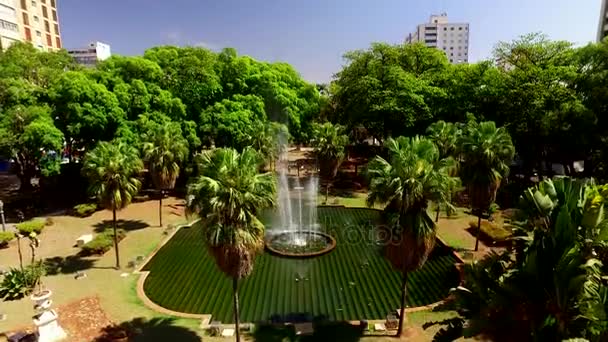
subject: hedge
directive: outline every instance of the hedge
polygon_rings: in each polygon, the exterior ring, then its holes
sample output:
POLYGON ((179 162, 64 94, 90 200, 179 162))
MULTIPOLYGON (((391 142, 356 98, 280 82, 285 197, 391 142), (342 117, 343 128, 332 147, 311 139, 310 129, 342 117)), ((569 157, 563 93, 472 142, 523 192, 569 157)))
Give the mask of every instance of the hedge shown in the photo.
MULTIPOLYGON (((83 245, 81 249, 83 254, 88 255, 102 255, 114 246, 114 238, 113 229, 106 229, 101 233, 97 234, 91 241, 83 245)), ((122 229, 118 229, 117 232, 119 243, 126 236, 126 232, 122 229)))
POLYGON ((9 242, 13 240, 15 238, 15 234, 12 232, 0 232, 0 248, 7 246, 9 242))
POLYGON ((93 203, 86 203, 84 204, 80 204, 73 207, 73 211, 75 216, 82 217, 86 217, 92 215, 97 209, 97 204, 93 203))
MULTIPOLYGON (((492 240, 496 242, 502 242, 512 236, 511 232, 498 225, 495 223, 483 220, 481 222, 481 232, 486 236, 492 240)), ((477 230, 477 221, 474 220, 469 222, 470 229, 477 230)))
POLYGON ((30 235, 33 231, 37 234, 41 233, 45 226, 45 221, 41 219, 36 219, 17 224, 16 227, 20 234, 26 236, 30 235))

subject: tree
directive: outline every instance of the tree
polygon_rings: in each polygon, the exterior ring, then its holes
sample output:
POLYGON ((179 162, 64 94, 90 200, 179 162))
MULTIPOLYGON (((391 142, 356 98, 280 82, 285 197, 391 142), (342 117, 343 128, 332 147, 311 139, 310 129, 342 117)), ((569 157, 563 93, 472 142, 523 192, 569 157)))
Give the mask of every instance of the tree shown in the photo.
POLYGON ((417 137, 413 138, 400 137, 396 139, 389 138, 385 144, 391 157, 388 161, 378 156, 371 161, 368 168, 370 183, 367 201, 368 207, 378 203, 386 205, 385 210, 388 219, 391 237, 386 246, 386 255, 393 267, 401 272, 403 277, 401 301, 401 309, 397 337, 402 334, 405 314, 408 274, 422 266, 434 247, 436 238, 436 226, 427 211, 429 201, 439 201, 445 198, 447 194, 444 184, 451 181, 445 167, 448 161, 440 158, 438 149, 429 139, 417 137))
POLYGON ((112 211, 113 217, 113 227, 114 243, 116 258, 116 268, 120 270, 120 263, 116 222, 116 211, 120 210, 129 205, 141 186, 140 180, 136 178, 142 170, 143 166, 136 149, 132 146, 123 143, 101 142, 94 149, 88 152, 84 160, 82 172, 89 179, 90 185, 89 189, 90 193, 96 197, 102 207, 112 211))
POLYGON ((604 233, 602 241, 608 241, 608 230, 603 212, 607 197, 601 195, 607 187, 568 178, 560 178, 553 181, 545 180, 536 187, 526 190, 521 199, 524 224, 522 228, 530 233, 518 239, 526 244, 513 258, 509 253, 491 254, 479 262, 464 265, 464 283, 452 291, 453 302, 449 302, 443 309, 457 310, 459 316, 440 322, 429 322, 427 326, 438 324, 448 326, 438 332, 444 340, 454 340, 462 336, 470 338, 478 337, 494 341, 561 341, 571 338, 583 338, 589 341, 597 342, 606 340, 608 323, 608 287, 602 277, 601 263, 593 249, 587 249, 586 232, 600 228, 604 233))
POLYGON ((228 276, 232 278, 234 297, 234 316, 236 327, 236 340, 240 341, 239 316, 238 282, 251 273, 256 254, 264 247, 264 225, 258 218, 262 210, 275 206, 276 185, 273 176, 269 173, 259 174, 258 171, 261 161, 256 151, 246 147, 240 155, 236 150, 223 148, 203 155, 200 167, 201 173, 188 187, 187 207, 189 211, 198 214, 203 223, 205 241, 219 268, 228 276))
POLYGON ((465 127, 461 138, 460 145, 463 161, 461 165, 461 178, 463 183, 467 188, 472 209, 474 213, 478 218, 478 222, 475 251, 478 250, 479 235, 482 215, 486 212, 495 200, 497 191, 502 181, 509 173, 509 167, 515 152, 510 136, 504 128, 497 128, 494 122, 483 122, 479 123, 469 122, 465 127))
POLYGON ((145 134, 144 138, 143 151, 144 159, 148 164, 148 168, 152 178, 154 186, 160 191, 159 202, 159 223, 161 227, 163 226, 162 219, 162 199, 165 191, 174 188, 177 179, 180 173, 180 164, 186 160, 188 153, 188 146, 187 141, 183 138, 180 126, 175 123, 159 125, 154 131, 145 134))
POLYGON ((329 122, 321 124, 313 124, 313 133, 314 137, 312 143, 316 155, 320 164, 321 174, 326 177, 331 178, 335 177, 339 167, 343 161, 345 156, 345 148, 348 143, 348 136, 344 132, 344 127, 340 125, 335 125, 329 122))
POLYGON ((52 175, 57 169, 51 162, 58 163, 57 158, 49 159, 49 163, 43 165, 41 162, 45 156, 55 153, 61 153, 63 135, 60 130, 55 127, 48 107, 32 106, 16 106, 7 111, 0 122, 0 151, 5 155, 13 158, 16 168, 16 172, 20 179, 22 190, 32 189, 31 180, 41 172, 46 175, 52 175))

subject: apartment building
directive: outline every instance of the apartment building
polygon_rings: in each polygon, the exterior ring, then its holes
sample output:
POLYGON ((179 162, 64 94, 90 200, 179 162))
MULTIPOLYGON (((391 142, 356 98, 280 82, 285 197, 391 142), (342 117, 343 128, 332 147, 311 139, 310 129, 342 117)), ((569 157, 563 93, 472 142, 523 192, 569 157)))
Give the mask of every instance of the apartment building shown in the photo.
POLYGON ((418 25, 416 31, 410 34, 406 38, 406 43, 412 43, 421 42, 427 46, 436 48, 443 51, 446 55, 451 63, 455 64, 468 63, 469 59, 469 23, 450 23, 446 12, 439 15, 431 15, 429 22, 418 25))
POLYGON ((16 0, 0 0, 0 49, 2 50, 7 48, 13 43, 21 40, 21 34, 19 28, 19 22, 17 18, 18 9, 16 6, 16 0))
POLYGON ((59 26, 59 20, 57 10, 57 0, 19 0, 19 9, 17 15, 19 23, 22 41, 30 42, 36 47, 45 51, 54 51, 62 48, 62 43, 59 26))
POLYGON ((602 0, 601 7, 600 18, 598 28, 597 40, 598 42, 603 40, 608 34, 608 1, 606 0, 602 0))
POLYGON ((111 50, 110 45, 99 42, 91 42, 87 48, 71 49, 67 51, 74 59, 78 63, 85 66, 93 67, 99 62, 111 57, 111 50))

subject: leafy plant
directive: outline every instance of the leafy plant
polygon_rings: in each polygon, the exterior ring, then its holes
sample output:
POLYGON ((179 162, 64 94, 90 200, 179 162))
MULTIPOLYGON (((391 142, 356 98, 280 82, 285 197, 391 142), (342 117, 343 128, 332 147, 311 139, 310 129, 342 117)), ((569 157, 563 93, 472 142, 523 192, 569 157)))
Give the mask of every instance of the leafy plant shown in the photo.
POLYGON ((313 130, 314 138, 312 142, 315 154, 319 160, 322 174, 330 178, 335 177, 338 169, 345 157, 345 148, 348 143, 348 137, 344 132, 344 127, 340 125, 335 125, 329 122, 322 124, 313 124, 313 130))
POLYGON ((33 232, 37 234, 40 234, 43 230, 45 226, 45 221, 41 219, 36 219, 17 224, 16 227, 20 234, 24 236, 28 236, 33 232))
POLYGON ((75 216, 82 217, 86 217, 91 215, 96 211, 98 207, 96 203, 83 203, 85 204, 80 204, 73 207, 74 213, 75 216))
POLYGON ((12 232, 7 232, 0 232, 0 248, 3 247, 5 247, 11 241, 15 238, 15 234, 12 232))
POLYGON ((0 283, 0 298, 7 300, 16 300, 24 297, 32 293, 35 287, 39 282, 44 273, 44 268, 39 264, 27 265, 23 270, 15 268, 10 269, 4 276, 2 283, 0 283))

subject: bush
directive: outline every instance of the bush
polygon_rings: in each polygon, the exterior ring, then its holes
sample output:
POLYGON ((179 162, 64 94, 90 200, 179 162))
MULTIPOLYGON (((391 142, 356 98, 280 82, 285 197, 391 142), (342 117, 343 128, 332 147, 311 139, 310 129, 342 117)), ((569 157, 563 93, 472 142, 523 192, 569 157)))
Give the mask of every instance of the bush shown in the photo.
POLYGON ((0 298, 7 300, 16 300, 24 297, 30 294, 38 283, 44 272, 43 268, 39 263, 34 265, 29 265, 22 270, 14 268, 9 270, 4 276, 2 283, 0 283, 0 298))
POLYGON ((0 232, 0 248, 3 247, 5 247, 11 241, 15 238, 15 234, 12 232, 0 232))
MULTIPOLYGON (((103 254, 113 247, 114 241, 113 229, 106 229, 101 233, 97 234, 91 241, 82 246, 82 253, 86 255, 101 255, 103 254)), ((119 243, 126 236, 126 232, 122 229, 118 229, 117 232, 119 243)))
MULTIPOLYGON (((511 232, 507 230, 495 223, 486 221, 487 220, 481 220, 481 232, 487 237, 496 242, 502 242, 512 236, 511 232)), ((477 220, 468 222, 471 229, 476 230, 477 228, 477 220)))
POLYGON ((74 213, 75 216, 82 217, 86 217, 92 215, 97 209, 97 204, 93 203, 86 203, 84 204, 80 204, 73 207, 74 213))
POLYGON ((33 232, 37 233, 35 234, 40 234, 45 226, 45 221, 40 219, 35 219, 37 220, 32 220, 20 223, 16 225, 16 227, 20 234, 24 236, 28 236, 33 232))

